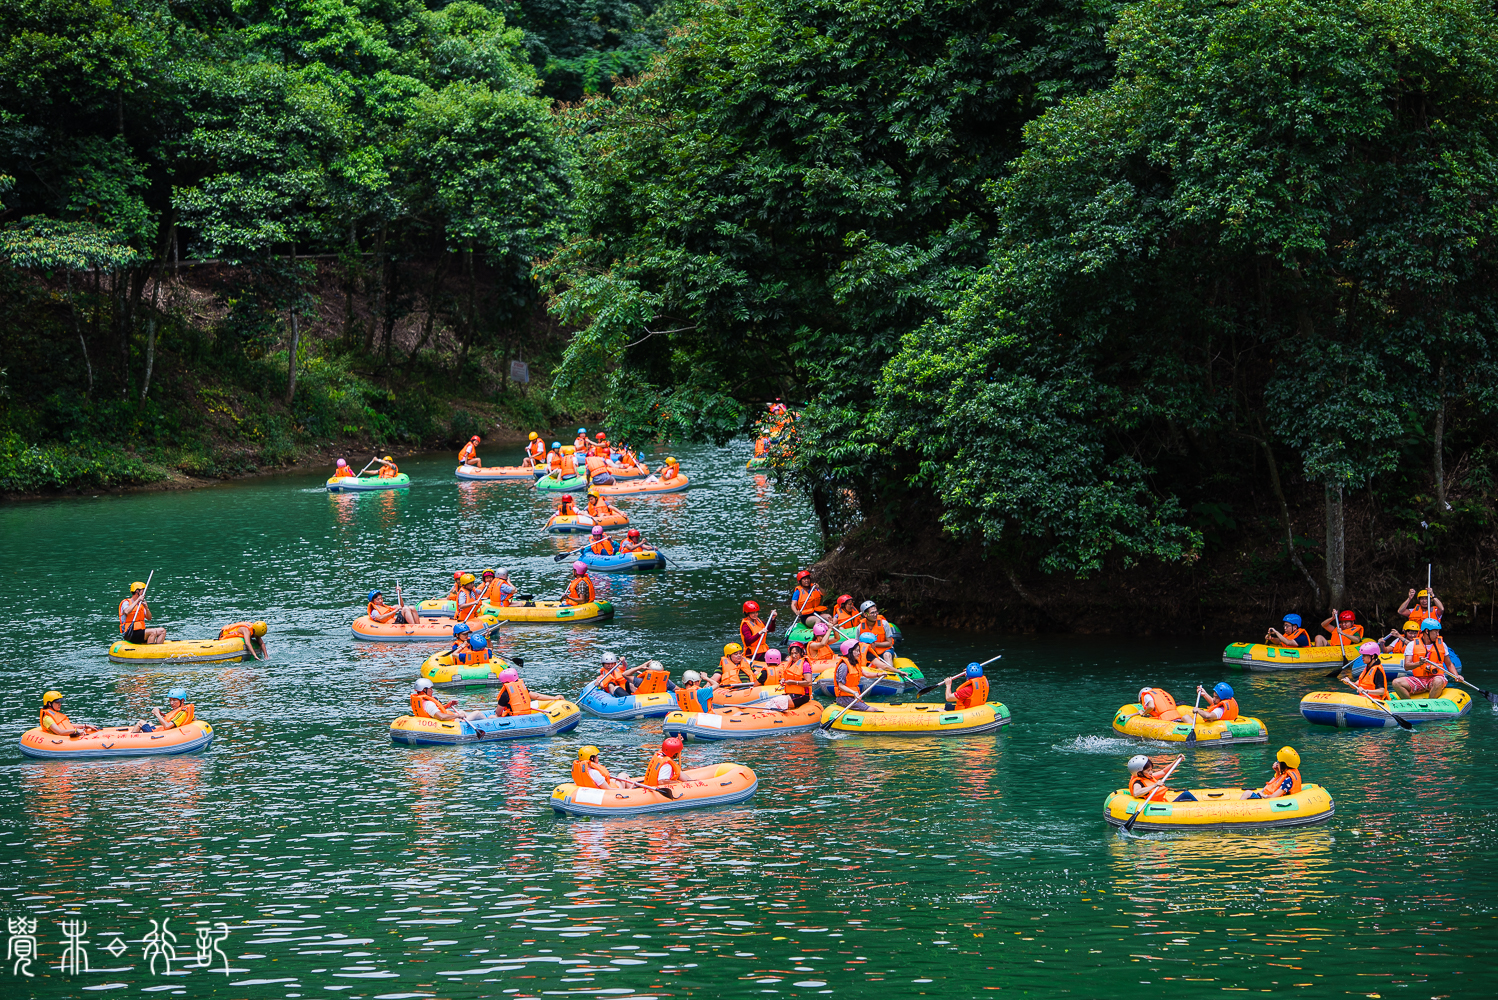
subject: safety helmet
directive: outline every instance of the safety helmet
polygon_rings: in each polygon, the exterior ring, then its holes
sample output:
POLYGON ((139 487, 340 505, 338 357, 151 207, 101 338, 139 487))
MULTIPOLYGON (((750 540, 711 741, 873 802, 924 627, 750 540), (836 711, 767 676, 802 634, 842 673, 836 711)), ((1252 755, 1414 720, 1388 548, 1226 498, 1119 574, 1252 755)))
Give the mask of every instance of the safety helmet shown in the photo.
POLYGON ((459 580, 459 583, 466 586, 475 582, 475 578, 472 573, 464 572, 459 580))
POLYGON ((807 570, 804 569, 799 571, 795 575, 795 579, 799 580, 811 577, 811 573, 807 570))
POLYGON ((371 590, 366 596, 366 603, 373 602, 377 596, 381 596, 382 591, 378 590, 371 590))
POLYGON ((1421 624, 1421 631, 1439 631, 1442 627, 1439 620, 1432 618, 1426 618, 1421 624))
POLYGON ((414 686, 416 691, 421 691, 430 690, 434 688, 433 682, 429 679, 424 677, 416 679, 414 686))
POLYGON ((500 568, 495 571, 496 577, 501 580, 508 580, 509 576, 509 570, 506 568, 500 568))
POLYGON ((1127 767, 1130 772, 1136 774, 1143 772, 1148 766, 1150 762, 1148 756, 1140 754, 1132 757, 1127 761, 1127 767))
POLYGON ((676 736, 672 736, 666 738, 662 743, 660 749, 662 754, 668 757, 676 757, 683 751, 683 742, 681 738, 676 736))
POLYGON ((560 449, 562 444, 558 441, 553 441, 550 447, 553 449, 560 449))
POLYGON ((1300 755, 1291 746, 1284 746, 1276 753, 1276 760, 1292 769, 1298 769, 1300 765, 1301 761, 1300 755))
POLYGON ((781 663, 782 656, 779 650, 773 648, 766 651, 765 656, 765 662, 772 665, 781 663))
POLYGON ((853 600, 852 596, 848 594, 843 594, 838 597, 836 603, 839 605, 849 602, 853 600))
POLYGON ((531 431, 528 435, 528 440, 537 440, 538 436, 537 432, 531 431))
POLYGON ((487 641, 482 634, 476 634, 469 641, 470 648, 477 650, 481 650, 487 648, 487 641))
POLYGON ((568 493, 562 495, 562 501, 567 502, 575 502, 575 499, 573 495, 568 493))
POLYGON ((578 748, 577 753, 578 759, 585 760, 596 757, 601 753, 597 746, 587 745, 578 748))
POLYGON ((183 701, 187 701, 187 693, 184 687, 176 687, 171 689, 166 693, 169 700, 173 699, 183 701))
POLYGON ((336 462, 336 467, 346 467, 347 463, 345 459, 339 458, 336 462))
POLYGON ((817 637, 825 636, 829 630, 827 625, 822 622, 818 622, 813 626, 812 631, 813 635, 817 637))
POLYGON ((480 435, 473 435, 470 439, 471 442, 480 442, 481 440, 480 435))
POLYGON ((723 655, 728 656, 733 654, 743 652, 743 647, 741 644, 732 642, 727 644, 723 647, 723 655))
POLYGON ((679 461, 675 458, 670 456, 666 456, 665 463, 668 465, 678 465, 679 461))
POLYGON ((1369 641, 1363 643, 1359 648, 1359 653, 1363 655, 1379 656, 1382 651, 1377 641, 1369 641))
POLYGON ((644 670, 660 670, 664 669, 664 665, 660 661, 652 659, 646 661, 641 665, 644 670))
POLYGON ((967 665, 965 669, 965 676, 969 679, 973 679, 982 676, 983 670, 982 665, 976 662, 972 662, 967 665))
POLYGON ((1422 589, 1417 592, 1417 597, 1424 597, 1428 596, 1428 592, 1426 589, 1422 589))
POLYGON ((640 531, 636 528, 629 528, 626 533, 628 538, 632 540, 640 539, 640 531))
POLYGON ((591 496, 596 498, 601 497, 599 490, 595 487, 590 486, 587 491, 587 495, 591 496))
POLYGON ((511 683, 519 680, 518 672, 512 667, 507 667, 498 674, 498 680, 502 683, 511 683))
POLYGON ((54 701, 62 699, 64 696, 61 692, 54 690, 47 690, 42 697, 42 703, 44 706, 54 701))
POLYGON ((877 610, 875 603, 871 600, 868 600, 859 605, 859 612, 866 612, 872 609, 877 610))
POLYGON ((1283 616, 1283 621, 1297 627, 1302 626, 1302 618, 1297 614, 1291 613, 1283 616))
POLYGON ((460 570, 453 573, 453 579, 456 581, 460 579, 464 571, 460 570))
POLYGON ((839 653, 844 656, 848 656, 857 645, 857 640, 852 639, 848 639, 839 646, 839 653))
POLYGON ((878 641, 877 637, 874 633, 864 632, 858 633, 858 641, 862 643, 874 643, 878 641))
POLYGON ((575 454, 576 450, 575 446, 571 445, 564 445, 561 452, 565 455, 570 455, 575 454))
POLYGON ((1220 700, 1234 699, 1234 692, 1231 686, 1225 682, 1218 682, 1214 687, 1213 692, 1215 697, 1220 700))
POLYGON ((394 460, 391 455, 385 455, 382 460, 386 462, 390 462, 394 460))
POLYGON ((601 656, 601 662, 604 664, 617 663, 619 659, 617 655, 610 651, 604 651, 601 656))
POLYGON ((268 632, 268 624, 264 621, 255 621, 251 628, 252 635, 256 637, 262 637, 268 632))
POLYGON ((689 683, 701 681, 701 674, 694 670, 685 670, 682 676, 683 682, 689 683))
POLYGON ((495 571, 491 568, 486 568, 481 571, 480 578, 491 577, 495 576, 495 571))
POLYGON ((453 626, 453 636, 458 636, 469 633, 472 631, 469 625, 465 623, 460 623, 453 626))
POLYGON ((758 613, 760 609, 758 603, 751 600, 743 603, 743 614, 751 614, 758 613))
POLYGON ((1420 629, 1420 623, 1418 620, 1410 619, 1405 622, 1402 627, 1402 630, 1407 631, 1414 631, 1418 632, 1420 629))
POLYGON ((577 434, 586 434, 586 429, 580 426, 577 430, 577 434))
POLYGON ((1354 621, 1356 616, 1354 612, 1350 610, 1344 610, 1339 613, 1339 621, 1348 622, 1354 621))
POLYGON ((585 575, 587 571, 587 564, 579 559, 572 564, 572 568, 575 575, 585 575))
POLYGON ((130 590, 132 593, 136 591, 143 590, 145 587, 145 583, 137 581, 130 584, 130 590))
POLYGON ((600 431, 595 434, 596 440, 600 441, 604 441, 606 438, 605 432, 600 431))
POLYGON ((600 526, 595 525, 591 530, 591 536, 598 539, 604 535, 604 529, 600 526))
POLYGON ((1150 688, 1146 687, 1140 689, 1138 696, 1139 703, 1143 703, 1146 697, 1150 692, 1150 688))

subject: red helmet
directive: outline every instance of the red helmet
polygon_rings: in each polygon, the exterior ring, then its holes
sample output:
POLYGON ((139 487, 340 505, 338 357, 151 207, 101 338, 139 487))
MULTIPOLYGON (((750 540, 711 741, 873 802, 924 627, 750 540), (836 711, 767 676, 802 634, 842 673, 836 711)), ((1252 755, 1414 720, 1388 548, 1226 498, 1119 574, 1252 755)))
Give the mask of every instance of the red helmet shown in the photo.
POLYGON ((1353 611, 1348 610, 1340 612, 1339 617, 1339 621, 1355 621, 1355 615, 1353 611))
POLYGON ((600 431, 595 434, 596 440, 600 441, 605 440, 605 433, 600 431))
POLYGON ((460 570, 453 573, 453 578, 456 580, 460 579, 463 574, 464 570, 460 570))
POLYGON ((631 539, 638 539, 640 536, 640 531, 636 528, 631 528, 627 530, 627 537, 631 539))
POLYGON ((481 440, 480 435, 473 435, 470 440, 473 442, 480 442, 481 440))
POLYGON ((836 603, 840 605, 847 602, 851 602, 853 599, 851 595, 847 594, 843 594, 838 597, 836 603))
POLYGON ((661 745, 661 753, 668 757, 675 757, 679 756, 683 749, 683 742, 681 738, 676 736, 672 736, 665 739, 661 745))
POLYGON ((796 574, 795 578, 799 580, 810 577, 811 575, 809 571, 803 569, 796 574))
POLYGON ((746 614, 758 613, 760 609, 758 604, 752 600, 744 602, 743 607, 743 612, 746 614))
POLYGON ((562 500, 567 501, 574 501, 573 495, 569 493, 562 496, 562 500))

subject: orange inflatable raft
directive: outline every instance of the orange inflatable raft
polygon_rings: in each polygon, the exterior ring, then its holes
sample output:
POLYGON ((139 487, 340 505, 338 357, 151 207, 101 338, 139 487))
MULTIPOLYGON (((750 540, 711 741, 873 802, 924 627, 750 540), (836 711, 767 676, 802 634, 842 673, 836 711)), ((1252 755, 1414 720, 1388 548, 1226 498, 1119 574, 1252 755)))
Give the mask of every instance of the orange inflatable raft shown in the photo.
POLYGON ((606 472, 618 479, 630 479, 643 478, 649 475, 651 471, 648 466, 637 462, 631 465, 609 462, 597 457, 589 457, 586 462, 590 477, 600 472, 606 472))
POLYGON ((78 759, 109 759, 188 754, 208 749, 215 732, 209 723, 194 719, 179 728, 159 728, 152 732, 130 733, 127 727, 106 728, 77 738, 59 736, 35 726, 23 734, 19 742, 19 750, 28 757, 53 760, 78 759))
POLYGON ((581 788, 569 782, 555 787, 550 804, 556 813, 589 816, 630 816, 738 803, 751 798, 757 790, 757 775, 750 768, 733 762, 684 770, 684 781, 667 785, 666 790, 638 787, 601 789, 581 788))
POLYGON ((629 523, 629 517, 622 512, 594 517, 585 513, 575 514, 553 514, 544 529, 548 532, 558 534, 570 533, 589 534, 595 525, 608 528, 626 527, 629 523))
POLYGON ((653 481, 645 480, 636 480, 610 485, 597 485, 593 487, 602 495, 613 496, 639 496, 680 492, 689 488, 689 478, 682 474, 670 479, 653 481))
POLYGON ((771 710, 755 706, 727 706, 702 713, 677 711, 666 715, 662 729, 668 736, 675 735, 708 741, 717 740, 750 739, 813 731, 821 720, 822 706, 812 698, 803 706, 785 711, 771 710))
MULTIPOLYGON (((376 623, 366 614, 357 618, 352 624, 352 631, 357 640, 385 642, 450 642, 453 638, 453 627, 460 623, 452 617, 422 618, 419 624, 413 625, 402 622, 376 623)), ((467 624, 476 631, 494 622, 491 618, 487 622, 475 615, 467 624)))

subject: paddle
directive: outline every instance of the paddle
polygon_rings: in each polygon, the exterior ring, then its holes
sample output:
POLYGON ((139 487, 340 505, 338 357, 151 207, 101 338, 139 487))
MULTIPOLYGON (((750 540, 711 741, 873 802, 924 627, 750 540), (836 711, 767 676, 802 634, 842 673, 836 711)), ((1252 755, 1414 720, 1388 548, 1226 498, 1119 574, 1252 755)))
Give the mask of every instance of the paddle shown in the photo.
POLYGON ((373 458, 353 477, 357 478, 363 475, 377 459, 373 458))
POLYGON ((1174 771, 1185 758, 1184 755, 1180 755, 1155 784, 1146 794, 1143 802, 1123 825, 1120 830, 1120 834, 1131 832, 1136 822, 1143 813, 1157 791, 1163 789, 1165 783, 1174 771))
POLYGON ((1188 734, 1185 743, 1189 746, 1194 746, 1198 739, 1197 732, 1198 719, 1197 712, 1200 703, 1201 695, 1200 685, 1198 685, 1197 697, 1193 707, 1191 718, 1191 730, 1188 734))
MULTIPOLYGON (((953 680, 965 676, 965 670, 963 674, 958 674, 946 679, 928 685, 918 690, 917 695, 926 693, 938 687, 944 686, 947 680, 953 680)), ((980 667, 984 667, 1001 659, 1003 654, 1000 654, 980 664, 980 667)))
POLYGON ((1407 731, 1413 731, 1414 727, 1410 722, 1393 713, 1360 689, 1349 679, 1343 677, 1343 682, 1359 693, 1375 707, 1391 718, 1403 729, 1407 731))
POLYGON ((148 573, 148 578, 143 587, 139 597, 130 608, 129 614, 132 616, 144 601, 154 576, 154 569, 148 573))
POLYGON ((1479 688, 1462 678, 1458 682, 1476 692, 1487 699, 1493 706, 1498 706, 1498 696, 1493 693, 1479 688))
POLYGON ((560 562, 566 558, 580 554, 588 548, 593 543, 589 543, 569 552, 562 553, 553 557, 555 562, 560 562))
MULTIPOLYGON (((1328 679, 1337 679, 1348 667, 1349 661, 1347 655, 1348 644, 1343 640, 1339 645, 1341 660, 1341 666, 1335 671, 1325 676, 1328 679)), ((1338 629, 1338 638, 1345 640, 1346 637, 1341 633, 1339 624, 1338 629)), ((1334 608, 1333 616, 1335 619, 1336 613, 1334 608)))
MULTIPOLYGON (((853 708, 849 706, 836 706, 844 709, 824 722, 818 724, 818 732, 826 731, 843 715, 853 708)), ((868 685, 860 690, 858 698, 854 701, 862 702, 864 696, 875 687, 882 678, 877 677, 872 679, 868 685)))
POLYGON ((628 779, 616 776, 612 776, 615 781, 630 787, 640 788, 649 791, 658 792, 669 800, 675 800, 678 796, 666 786, 650 786, 628 779))

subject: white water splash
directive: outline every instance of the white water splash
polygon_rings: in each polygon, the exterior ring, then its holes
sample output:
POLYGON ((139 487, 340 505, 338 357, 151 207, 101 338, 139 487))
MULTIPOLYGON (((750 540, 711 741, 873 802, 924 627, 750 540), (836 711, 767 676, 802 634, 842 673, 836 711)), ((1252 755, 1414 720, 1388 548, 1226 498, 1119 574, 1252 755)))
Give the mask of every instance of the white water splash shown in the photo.
POLYGON ((1115 754, 1139 747, 1139 742, 1130 739, 1092 735, 1079 735, 1069 742, 1054 744, 1051 748, 1056 751, 1100 754, 1115 754))

